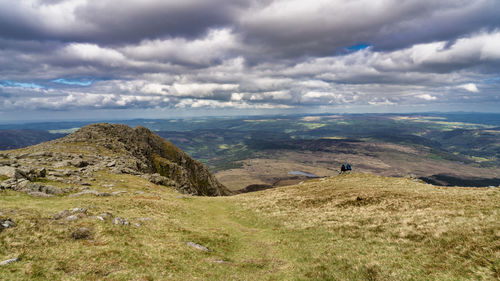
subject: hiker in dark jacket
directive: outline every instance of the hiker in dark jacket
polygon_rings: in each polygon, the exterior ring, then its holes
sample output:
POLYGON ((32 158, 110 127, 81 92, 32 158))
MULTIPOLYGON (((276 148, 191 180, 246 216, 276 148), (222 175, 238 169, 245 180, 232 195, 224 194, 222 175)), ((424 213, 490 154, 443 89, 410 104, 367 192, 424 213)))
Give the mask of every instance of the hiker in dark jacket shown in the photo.
POLYGON ((350 172, 352 169, 350 164, 348 162, 346 165, 346 171, 350 172))
POLYGON ((341 172, 339 173, 343 173, 347 171, 346 167, 343 163, 341 167, 341 172))

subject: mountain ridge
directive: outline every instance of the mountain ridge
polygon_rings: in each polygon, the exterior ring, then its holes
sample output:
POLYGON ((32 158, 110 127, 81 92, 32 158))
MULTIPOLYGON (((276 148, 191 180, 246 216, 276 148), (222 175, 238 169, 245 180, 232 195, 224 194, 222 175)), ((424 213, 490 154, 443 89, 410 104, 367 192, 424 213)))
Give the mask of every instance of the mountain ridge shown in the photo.
MULTIPOLYGON (((26 176, 15 180, 33 180, 40 177, 35 170, 45 168, 53 181, 61 179, 59 168, 77 168, 77 171, 65 171, 66 175, 78 179, 86 178, 91 181, 92 174, 103 169, 109 169, 114 173, 122 173, 140 175, 155 183, 170 186, 181 192, 196 195, 215 196, 228 195, 232 193, 216 179, 201 162, 195 160, 171 143, 144 127, 131 127, 119 124, 98 123, 86 126, 69 135, 59 139, 43 143, 23 149, 7 152, 4 156, 9 161, 3 161, 11 168, 5 168, 4 177, 13 174, 12 168, 21 168, 20 172, 26 176)), ((19 183, 12 182, 11 188, 19 183)))

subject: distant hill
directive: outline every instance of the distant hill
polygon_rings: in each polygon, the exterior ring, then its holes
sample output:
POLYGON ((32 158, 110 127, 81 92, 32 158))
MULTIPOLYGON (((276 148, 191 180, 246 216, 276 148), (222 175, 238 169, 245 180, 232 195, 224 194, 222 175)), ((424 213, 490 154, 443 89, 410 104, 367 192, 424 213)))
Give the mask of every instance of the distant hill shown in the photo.
POLYGON ((0 130, 0 150, 4 150, 15 149, 37 144, 59 138, 64 136, 64 134, 52 134, 46 131, 39 130, 19 129, 13 129, 11 130, 0 130))

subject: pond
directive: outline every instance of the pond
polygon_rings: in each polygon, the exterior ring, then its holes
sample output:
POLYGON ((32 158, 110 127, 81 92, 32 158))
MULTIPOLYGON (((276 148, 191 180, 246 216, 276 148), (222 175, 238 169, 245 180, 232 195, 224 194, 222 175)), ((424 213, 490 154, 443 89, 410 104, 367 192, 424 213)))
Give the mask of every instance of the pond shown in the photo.
POLYGON ((296 175, 305 176, 311 178, 318 178, 319 176, 309 173, 301 171, 292 171, 287 174, 292 175, 296 175))

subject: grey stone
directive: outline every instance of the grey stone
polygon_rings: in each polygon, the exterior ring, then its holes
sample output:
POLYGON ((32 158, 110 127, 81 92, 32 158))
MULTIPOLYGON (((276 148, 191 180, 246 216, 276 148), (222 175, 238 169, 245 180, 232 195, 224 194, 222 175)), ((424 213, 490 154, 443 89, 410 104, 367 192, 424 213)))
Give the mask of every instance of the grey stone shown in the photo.
MULTIPOLYGON (((53 218, 57 220, 64 218, 66 218, 72 215, 76 215, 77 217, 77 219, 86 215, 87 209, 85 208, 75 208, 68 210, 64 210, 54 215, 53 218)), ((68 220, 73 220, 73 218, 72 218, 68 220)))
POLYGON ((127 193, 127 191, 114 191, 116 192, 112 192, 111 195, 115 195, 114 196, 122 194, 127 193))
POLYGON ((87 239, 91 237, 92 233, 89 228, 83 227, 81 227, 72 232, 71 237, 75 239, 76 240, 83 239, 87 239))
POLYGON ((71 194, 70 193, 69 197, 76 197, 86 195, 104 196, 111 196, 111 194, 109 193, 101 192, 94 190, 85 190, 77 193, 71 194))
POLYGON ((82 160, 76 160, 71 162, 71 165, 75 166, 73 167, 82 168, 87 166, 90 164, 86 161, 82 160))
POLYGON ((64 218, 65 221, 75 221, 80 219, 82 217, 78 215, 71 215, 64 218))
POLYGON ((140 177, 142 177, 152 183, 159 185, 172 186, 176 186, 177 184, 173 181, 172 180, 157 173, 153 173, 155 174, 145 174, 140 177))
POLYGON ((11 228, 16 226, 16 225, 12 220, 8 219, 3 219, 5 220, 0 220, 0 226, 4 228, 11 228))
POLYGON ((45 178, 47 174, 47 170, 44 168, 43 168, 39 170, 37 174, 37 177, 44 178, 45 178))
POLYGON ((58 162, 53 165, 54 168, 61 168, 65 167, 70 166, 70 161, 69 161, 65 160, 67 161, 62 161, 58 162))
POLYGON ((106 212, 99 215, 105 219, 111 219, 113 217, 112 213, 108 212, 106 212))
POLYGON ((209 250, 208 248, 202 245, 192 242, 186 242, 186 246, 187 245, 201 251, 208 252, 209 250))
POLYGON ((36 197, 53 197, 54 195, 41 192, 35 191, 31 192, 28 192, 29 195, 36 197))
POLYGON ((18 261, 21 260, 17 257, 15 258, 14 258, 6 260, 0 262, 0 266, 4 266, 18 261))
POLYGON ((115 225, 129 225, 129 223, 126 219, 119 217, 115 217, 112 222, 115 225))
POLYGON ((27 178, 26 172, 20 169, 9 166, 1 166, 0 169, 0 175, 2 175, 10 178, 19 179, 23 179, 27 178))

